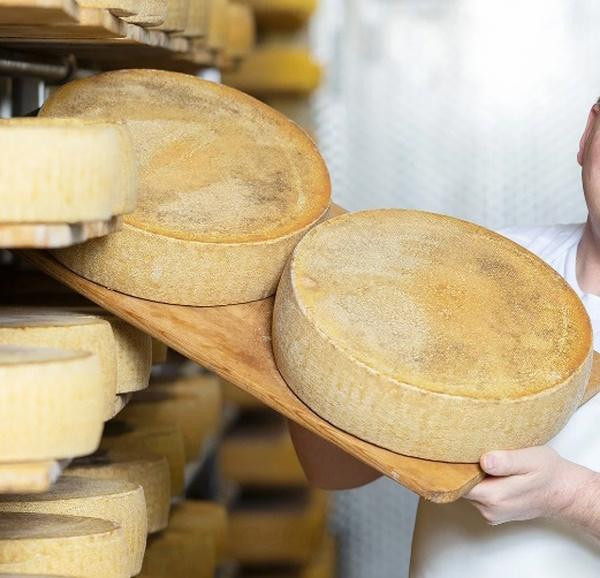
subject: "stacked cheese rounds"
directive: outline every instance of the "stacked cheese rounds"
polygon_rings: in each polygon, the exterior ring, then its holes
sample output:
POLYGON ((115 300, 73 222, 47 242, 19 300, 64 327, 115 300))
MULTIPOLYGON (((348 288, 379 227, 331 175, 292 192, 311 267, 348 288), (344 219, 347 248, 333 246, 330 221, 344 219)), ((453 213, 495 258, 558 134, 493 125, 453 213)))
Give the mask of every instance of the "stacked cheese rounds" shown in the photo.
POLYGON ((161 24, 166 20, 168 4, 166 0, 78 0, 78 4, 84 8, 89 8, 108 9, 115 15, 121 17, 128 22, 145 26, 156 26, 161 24))
POLYGON ((282 277, 275 304, 273 327, 274 354, 280 371, 292 390, 321 417, 358 437, 397 452, 428 459, 455 462, 477 462, 485 451, 541 445, 560 430, 581 400, 591 367, 592 345, 590 321, 577 295, 555 271, 522 247, 486 229, 454 218, 414 211, 381 210, 339 216, 314 229, 299 243, 282 277))
POLYGON ((106 410, 106 385, 98 353, 86 351, 29 347, 14 345, 0 345, 0 462, 18 462, 72 457, 90 453, 98 446, 106 410))
POLYGON ((41 112, 42 116, 96 118, 125 121, 132 135, 140 169, 140 197, 137 210, 124 218, 123 231, 55 253, 58 259, 74 271, 91 280, 121 292, 161 302, 196 305, 230 304, 260 299, 274 292, 286 260, 299 239, 324 216, 329 205, 330 185, 327 169, 312 141, 298 127, 273 110, 238 91, 186 75, 148 70, 127 70, 107 73, 66 84, 47 101, 41 112))
POLYGON ((4 153, 0 156, 0 197, 3 201, 0 210, 0 223, 24 224, 43 223, 74 223, 107 220, 116 215, 131 212, 135 207, 137 199, 137 170, 131 138, 125 126, 119 123, 76 119, 58 119, 20 118, 0 121, 0 147, 4 153))

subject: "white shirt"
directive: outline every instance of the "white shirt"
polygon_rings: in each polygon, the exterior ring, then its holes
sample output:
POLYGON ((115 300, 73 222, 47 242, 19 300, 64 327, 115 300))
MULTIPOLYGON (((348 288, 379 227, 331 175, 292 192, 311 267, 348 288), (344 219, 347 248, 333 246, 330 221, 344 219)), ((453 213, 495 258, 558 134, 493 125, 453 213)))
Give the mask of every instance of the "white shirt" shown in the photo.
MULTIPOLYGON (((448 505, 438 505, 422 500, 419 506, 415 528, 410 578, 600 578, 600 547, 584 534, 557 521, 544 519, 489 526, 474 507, 463 499, 448 505)), ((594 336, 594 349, 600 352, 600 297, 582 292, 576 280, 576 252, 583 230, 583 225, 561 225, 552 227, 520 228, 506 229, 500 232, 536 254, 554 268, 570 284, 580 297, 591 319, 594 336)), ((562 431, 549 442, 563 458, 600 472, 600 394, 576 411, 562 431)))

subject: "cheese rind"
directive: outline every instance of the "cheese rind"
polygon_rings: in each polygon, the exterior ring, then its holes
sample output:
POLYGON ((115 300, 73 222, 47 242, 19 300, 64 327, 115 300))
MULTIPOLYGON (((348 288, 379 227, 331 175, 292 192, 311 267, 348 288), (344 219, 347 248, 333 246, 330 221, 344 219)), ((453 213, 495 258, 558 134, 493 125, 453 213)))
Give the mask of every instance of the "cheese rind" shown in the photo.
POLYGON ((125 125, 98 121, 91 122, 78 119, 18 119, 0 120, 0 148, 4 151, 0 158, 0 197, 3 201, 0 211, 0 223, 72 223, 107 220, 117 215, 133 211, 137 201, 137 172, 131 139, 125 125))
POLYGON ((97 355, 88 352, 0 345, 0 462, 28 461, 74 457, 92 452, 98 445, 102 430, 105 405, 105 385, 97 355))
POLYGON ((114 523, 107 520, 79 516, 4 512, 0 514, 0 572, 21 574, 34 573, 60 573, 67 576, 93 578, 126 578, 130 576, 126 544, 123 529, 114 523))
POLYGON ((196 0, 164 0, 167 5, 166 15, 163 21, 155 26, 153 28, 167 32, 183 31, 186 27, 188 12, 188 2, 192 2, 196 0))
POLYGON ((59 309, 44 309, 33 307, 0 307, 0 343, 19 346, 47 347, 87 351, 97 354, 100 364, 104 398, 104 414, 106 418, 112 416, 114 409, 114 398, 116 391, 116 354, 115 339, 110 324, 106 321, 94 316, 79 314, 59 309))
POLYGON ((298 245, 282 277, 274 307, 273 342, 276 365, 293 391, 320 416, 353 435, 399 453, 440 461, 477 462, 482 454, 493 449, 508 449, 543 444, 561 429, 581 400, 591 367, 592 342, 589 318, 576 294, 557 273, 528 251, 500 236, 475 225, 448 217, 415 211, 381 210, 339 216, 314 230, 298 245))
POLYGON ((122 420, 114 420, 107 423, 100 445, 101 449, 132 452, 150 452, 164 457, 168 460, 172 496, 178 496, 184 491, 184 474, 185 458, 184 447, 181 432, 177 425, 168 425, 146 424, 142 425, 132 424, 122 420))
POLYGON ((149 453, 139 452, 133 452, 105 451, 101 450, 92 455, 75 460, 65 471, 65 475, 101 479, 124 480, 143 487, 147 511, 148 533, 152 533, 162 530, 167 527, 169 519, 170 503, 171 496, 169 466, 165 457, 149 453))
POLYGON ((41 115, 114 118, 126 121, 139 159, 141 197, 135 213, 125 218, 123 230, 107 237, 54 253, 60 261, 83 276, 121 292, 161 302, 196 305, 230 304, 260 299, 273 293, 287 258, 298 240, 324 217, 329 205, 330 185, 327 169, 314 144, 301 129, 271 108, 235 90, 186 75, 155 71, 130 70, 107 73, 69 83, 57 91, 44 105, 41 115))
POLYGON ((62 476, 46 493, 23 495, 0 495, 0 512, 13 512, 80 516, 111 521, 122 528, 127 547, 128 575, 133 576, 140 572, 146 543, 147 528, 146 507, 142 487, 122 480, 102 480, 72 476, 62 476))
POLYGON ((116 16, 120 17, 128 22, 140 25, 149 26, 156 26, 162 24, 166 17, 168 4, 166 0, 77 0, 79 5, 85 8, 90 8, 107 9, 116 16))

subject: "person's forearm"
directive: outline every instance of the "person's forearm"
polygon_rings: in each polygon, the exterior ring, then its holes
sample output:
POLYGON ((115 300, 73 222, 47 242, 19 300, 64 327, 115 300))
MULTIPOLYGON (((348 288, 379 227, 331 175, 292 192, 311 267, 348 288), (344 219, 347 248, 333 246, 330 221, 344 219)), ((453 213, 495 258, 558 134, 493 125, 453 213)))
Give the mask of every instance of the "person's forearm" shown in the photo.
POLYGON ((571 478, 569 482, 574 489, 565 506, 558 512, 558 516, 568 523, 581 529, 600 542, 600 474, 579 466, 575 466, 571 471, 571 478))
POLYGON ((366 484, 382 476, 379 472, 350 455, 331 443, 293 422, 289 421, 290 433, 298 456, 308 480, 311 485, 327 490, 338 490, 355 488, 366 484))

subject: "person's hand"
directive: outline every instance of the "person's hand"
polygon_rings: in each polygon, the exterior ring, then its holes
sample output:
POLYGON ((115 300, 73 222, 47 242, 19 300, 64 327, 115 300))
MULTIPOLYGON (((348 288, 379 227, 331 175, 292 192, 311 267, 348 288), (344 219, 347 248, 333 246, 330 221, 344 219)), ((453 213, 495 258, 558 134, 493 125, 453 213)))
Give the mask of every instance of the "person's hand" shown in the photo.
POLYGON ((496 525, 509 521, 526 520, 542 517, 564 517, 575 522, 581 514, 582 504, 576 499, 585 495, 585 489, 592 484, 597 485, 596 474, 590 470, 563 459, 550 447, 534 447, 520 450, 504 451, 494 451, 484 455, 481 460, 481 467, 490 476, 478 484, 465 496, 479 511, 489 524, 496 525))

